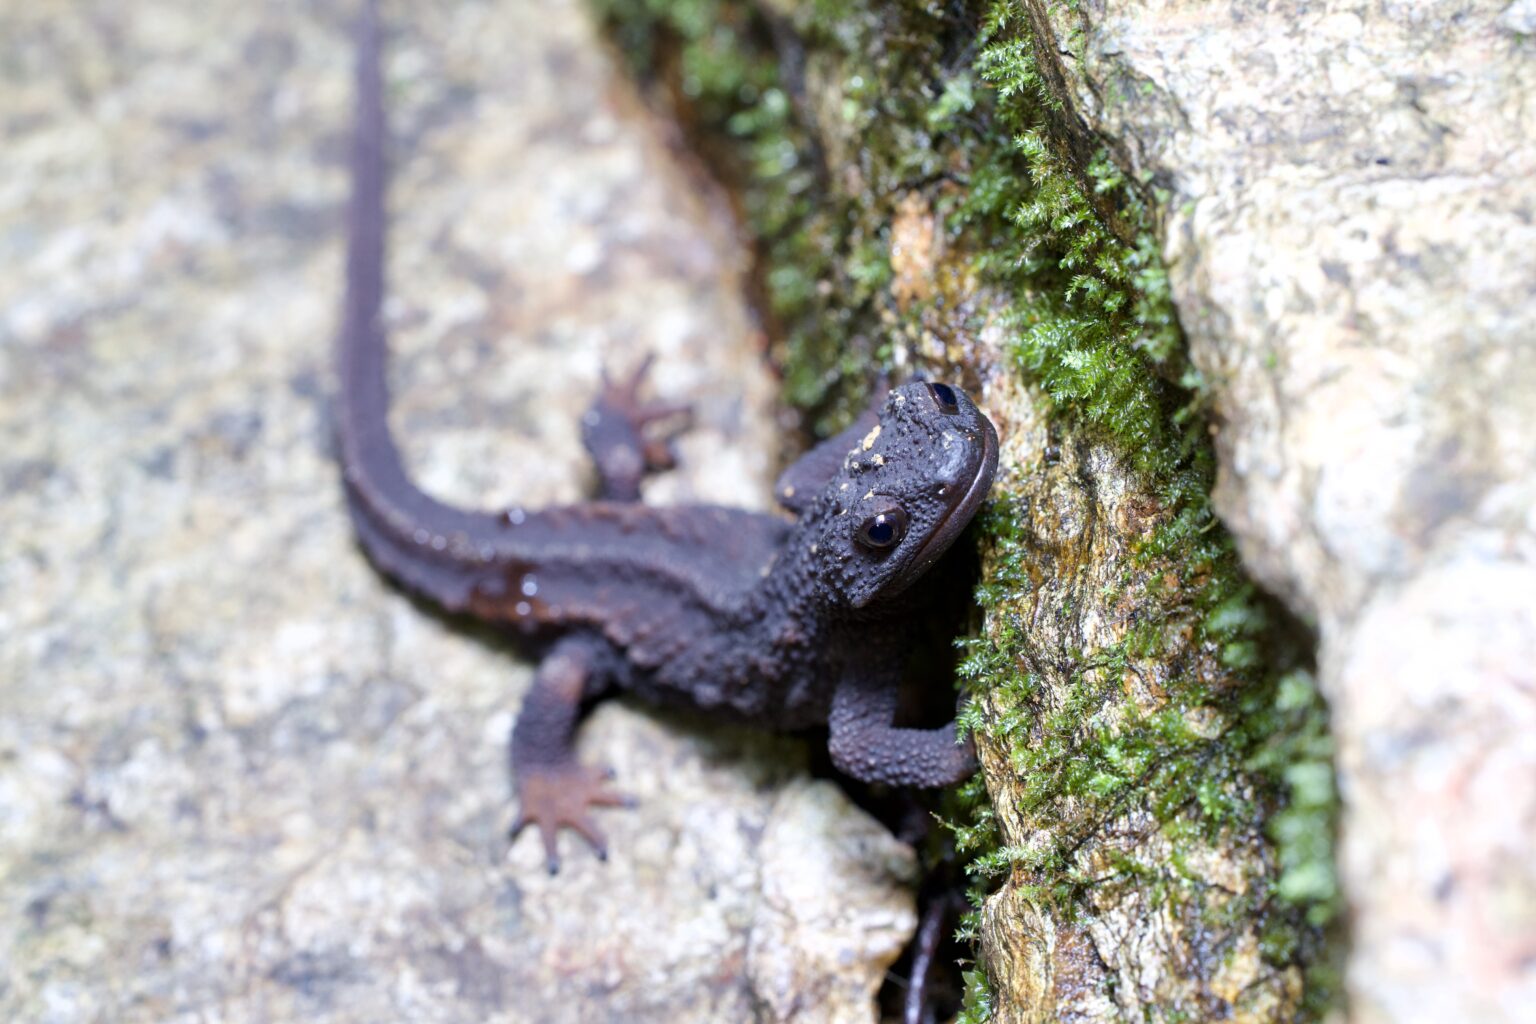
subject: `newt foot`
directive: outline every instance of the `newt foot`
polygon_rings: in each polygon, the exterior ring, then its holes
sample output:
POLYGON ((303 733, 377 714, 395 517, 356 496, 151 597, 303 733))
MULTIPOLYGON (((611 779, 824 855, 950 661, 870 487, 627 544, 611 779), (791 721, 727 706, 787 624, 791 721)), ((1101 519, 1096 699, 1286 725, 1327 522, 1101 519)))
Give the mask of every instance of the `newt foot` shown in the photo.
MULTIPOLYGON (((596 401, 584 420, 587 436, 600 447, 611 447, 615 441, 600 437, 604 430, 621 432, 628 442, 628 447, 643 459, 643 471, 660 471, 672 468, 677 462, 670 441, 691 423, 693 411, 690 403, 646 401, 640 395, 654 360, 654 355, 647 355, 627 378, 615 382, 604 369, 602 373, 602 386, 596 401), (666 424, 662 430, 653 429, 656 424, 666 424)), ((629 472, 642 471, 639 466, 629 472)))
POLYGON ((521 769, 516 782, 519 805, 519 814, 509 831, 509 839, 515 839, 529 824, 538 826, 550 875, 559 872, 557 838, 560 827, 569 828, 583 837, 603 861, 607 858, 606 838, 591 816, 590 809, 596 807, 634 807, 634 799, 610 788, 611 771, 575 763, 557 766, 521 769))

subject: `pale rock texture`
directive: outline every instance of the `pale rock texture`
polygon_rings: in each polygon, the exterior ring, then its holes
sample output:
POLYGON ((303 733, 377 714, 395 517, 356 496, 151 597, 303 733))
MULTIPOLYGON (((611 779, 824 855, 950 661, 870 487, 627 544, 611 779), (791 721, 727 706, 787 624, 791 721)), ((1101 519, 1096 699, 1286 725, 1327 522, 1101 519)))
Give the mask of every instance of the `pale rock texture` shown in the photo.
POLYGON ((848 827, 847 799, 827 780, 791 783, 779 796, 758 848, 764 877, 751 928, 746 968, 757 1000, 758 1021, 789 1022, 813 1019, 850 1022, 869 1019, 869 1010, 882 977, 855 968, 858 963, 879 957, 895 960, 917 927, 913 909, 883 899, 894 880, 916 881, 916 861, 911 850, 877 829, 848 827), (808 857, 807 838, 814 839, 814 851, 808 857))
POLYGON ((1167 194, 1160 226, 1181 319, 1216 399, 1222 467, 1217 500, 1253 572, 1319 631, 1322 680, 1332 704, 1344 805, 1341 866, 1350 911, 1349 1014, 1357 1022, 1529 1021, 1536 996, 1536 242, 1536 8, 1523 0, 1339 0, 1333 3, 1091 0, 1072 5, 1027 0, 1052 82, 1069 106, 1065 124, 1083 152, 1109 139, 1115 154, 1167 194))
MULTIPOLYGON (((871 994, 913 927, 912 853, 827 783, 807 783, 800 744, 610 702, 583 729, 583 756, 611 764, 639 809, 602 813, 614 853, 606 865, 565 835, 563 872, 550 878, 532 833, 507 849, 506 738, 530 670, 494 633, 444 621, 385 586, 356 550, 341 504, 328 417, 350 99, 349 4, 15 3, 0 19, 0 562, 0 1020, 36 1022, 485 1022, 785 1020, 786 983, 807 994, 793 1020, 873 1021, 871 994)), ((576 499, 588 481, 576 421, 604 363, 622 368, 655 350, 657 393, 696 400, 699 424, 681 443, 684 469, 655 482, 651 498, 764 505, 779 441, 756 331, 740 294, 744 260, 723 205, 634 100, 574 1, 398 4, 388 68, 402 159, 392 197, 396 422, 415 473, 440 496, 485 505, 576 499)))

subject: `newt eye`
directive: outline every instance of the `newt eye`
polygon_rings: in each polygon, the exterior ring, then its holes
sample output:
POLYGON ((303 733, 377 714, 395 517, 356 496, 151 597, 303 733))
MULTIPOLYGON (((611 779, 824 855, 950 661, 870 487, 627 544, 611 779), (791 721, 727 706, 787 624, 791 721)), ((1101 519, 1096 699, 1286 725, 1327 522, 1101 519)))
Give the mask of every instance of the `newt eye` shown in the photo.
POLYGON ((893 506, 866 519, 858 529, 857 538, 862 545, 871 549, 885 549, 896 545, 904 536, 907 525, 907 517, 903 510, 898 507, 893 506))
POLYGON ((929 389, 941 411, 947 414, 955 414, 959 412, 957 397, 953 389, 948 385, 941 383, 928 383, 929 389))

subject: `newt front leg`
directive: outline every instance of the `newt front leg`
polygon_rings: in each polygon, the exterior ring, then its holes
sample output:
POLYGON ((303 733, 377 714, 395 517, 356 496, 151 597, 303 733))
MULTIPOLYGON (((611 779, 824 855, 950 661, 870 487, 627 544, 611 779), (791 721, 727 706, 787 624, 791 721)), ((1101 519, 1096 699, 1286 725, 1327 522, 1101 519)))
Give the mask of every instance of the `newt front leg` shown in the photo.
POLYGON ((941 787, 956 783, 974 773, 977 763, 970 740, 959 741, 954 721, 933 729, 900 728, 894 725, 898 695, 896 676, 878 672, 853 670, 847 672, 834 692, 829 722, 829 753, 838 769, 862 781, 923 788, 941 787))

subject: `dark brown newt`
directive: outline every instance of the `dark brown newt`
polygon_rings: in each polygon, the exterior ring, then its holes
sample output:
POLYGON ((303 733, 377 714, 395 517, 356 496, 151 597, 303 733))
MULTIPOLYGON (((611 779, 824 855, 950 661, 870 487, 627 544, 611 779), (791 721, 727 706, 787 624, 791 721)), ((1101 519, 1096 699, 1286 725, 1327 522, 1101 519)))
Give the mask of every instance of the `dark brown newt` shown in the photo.
POLYGON ((650 507, 638 502, 639 480, 669 458, 654 426, 679 409, 647 405, 638 398, 641 375, 606 387, 584 421, 584 441, 598 464, 602 496, 593 502, 534 510, 475 511, 447 505, 421 491, 408 477, 387 425, 386 340, 381 318, 385 257, 386 126, 380 67, 380 28, 370 2, 360 29, 344 313, 339 345, 338 429, 346 499, 362 548, 375 566, 407 590, 448 610, 506 625, 533 641, 542 658, 511 735, 512 773, 520 808, 513 832, 535 823, 554 871, 558 829, 571 827, 604 854, 604 839, 589 810, 622 802, 602 772, 575 759, 572 738, 584 703, 615 687, 658 702, 682 703, 779 731, 826 725, 834 765, 858 780, 928 788, 954 783, 974 771, 974 756, 951 723, 929 730, 894 725, 899 678, 921 606, 914 587, 969 523, 989 490, 999 453, 994 427, 961 390, 939 383, 914 382, 895 389, 847 430, 815 447, 787 470, 775 485, 785 516, 712 506, 650 507))

